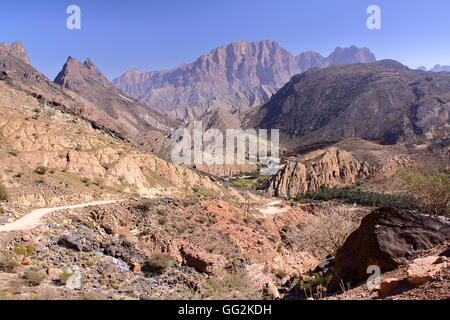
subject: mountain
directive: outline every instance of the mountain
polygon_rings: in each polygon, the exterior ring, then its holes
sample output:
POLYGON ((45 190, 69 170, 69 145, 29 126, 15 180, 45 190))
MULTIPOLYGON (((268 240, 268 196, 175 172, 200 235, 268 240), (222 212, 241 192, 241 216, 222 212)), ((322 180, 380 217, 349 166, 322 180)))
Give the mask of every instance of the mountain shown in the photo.
POLYGON ((435 72, 450 72, 450 66, 442 66, 438 64, 439 65, 436 65, 431 69, 428 71, 435 72))
POLYGON ((112 85, 93 62, 89 58, 83 63, 76 59, 69 57, 62 70, 55 79, 54 82, 76 93, 91 103, 98 109, 110 116, 119 127, 119 131, 133 142, 146 150, 156 154, 165 159, 169 159, 170 149, 174 143, 167 136, 172 130, 178 126, 177 122, 170 120, 156 111, 139 103, 125 94, 112 85))
MULTIPOLYGON (((185 108, 195 108, 207 104, 211 104, 212 100, 242 92, 247 92, 262 86, 271 87, 275 90, 283 86, 293 76, 313 67, 324 67, 336 63, 373 62, 375 58, 368 49, 360 49, 353 47, 345 49, 337 48, 334 53, 327 58, 323 58, 317 53, 309 52, 296 57, 283 48, 276 42, 267 40, 259 42, 236 41, 232 43, 213 50, 208 54, 202 56, 193 63, 182 65, 174 70, 155 71, 146 73, 136 69, 130 71, 113 81, 114 85, 129 95, 134 97, 144 104, 164 113, 175 111, 175 113, 185 113, 185 108)), ((242 107, 250 107, 244 100, 242 107)))
POLYGON ((259 86, 251 90, 242 92, 237 92, 231 95, 217 97, 203 104, 192 107, 181 107, 168 113, 168 117, 177 121, 186 122, 195 119, 202 119, 218 109, 223 109, 233 114, 238 114, 244 111, 248 108, 259 106, 266 102, 276 93, 276 89, 272 87, 263 85, 265 86, 259 86))
POLYGON ((438 64, 429 70, 424 66, 418 68, 416 69, 422 71, 439 72, 450 72, 450 66, 442 66, 438 64))
POLYGON ((0 51, 4 52, 8 52, 11 55, 29 65, 31 65, 30 59, 27 51, 23 45, 19 42, 15 42, 10 46, 5 43, 0 43, 0 51))
POLYGON ((348 64, 361 63, 371 63, 376 61, 375 55, 367 48, 359 48, 355 46, 350 47, 346 48, 337 47, 328 57, 322 57, 319 53, 312 51, 308 51, 301 54, 296 57, 297 63, 299 67, 303 72, 308 70, 312 68, 323 68, 334 65, 348 64))
POLYGON ((245 115, 245 127, 271 128, 279 128, 285 144, 292 148, 324 143, 332 143, 351 137, 356 137, 385 144, 394 144, 402 142, 418 143, 439 137, 444 137, 448 135, 449 110, 450 106, 450 75, 444 73, 440 74, 412 70, 395 61, 386 60, 368 64, 339 65, 321 69, 313 69, 293 77, 290 82, 274 95, 269 102, 245 115))
POLYGON ((177 125, 154 110, 142 105, 130 98, 113 86, 89 58, 83 63, 76 59, 69 57, 62 70, 55 79, 54 82, 78 94, 96 106, 114 119, 124 128, 124 132, 130 136, 135 136, 141 132, 151 129, 156 129, 167 132, 177 125))

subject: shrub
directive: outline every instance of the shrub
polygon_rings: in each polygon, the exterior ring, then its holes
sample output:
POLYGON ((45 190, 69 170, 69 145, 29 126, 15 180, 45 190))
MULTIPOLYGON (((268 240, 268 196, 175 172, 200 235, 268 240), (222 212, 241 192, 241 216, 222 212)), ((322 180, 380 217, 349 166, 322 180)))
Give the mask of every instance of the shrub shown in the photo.
POLYGON ((166 271, 174 264, 174 259, 170 256, 165 254, 159 253, 155 253, 154 255, 153 253, 145 264, 143 268, 144 271, 157 272, 162 273, 166 271))
POLYGON ((7 201, 8 199, 8 194, 6 189, 3 184, 0 184, 0 201, 7 201))
POLYGON ((16 262, 14 258, 11 254, 7 253, 0 253, 0 271, 8 273, 14 273, 15 269, 16 268, 18 264, 16 262))
POLYGON ((363 191, 352 187, 338 188, 328 188, 324 187, 316 192, 309 192, 297 200, 301 201, 305 199, 322 201, 339 200, 345 203, 352 204, 356 204, 364 206, 379 207, 383 206, 407 209, 418 209, 418 203, 416 198, 408 195, 394 195, 363 191))
POLYGON ((68 280, 74 273, 65 271, 66 272, 61 273, 59 277, 59 282, 62 284, 66 284, 68 280))
POLYGON ((335 207, 331 208, 318 209, 305 226, 301 226, 301 230, 291 229, 284 231, 286 240, 291 246, 299 248, 301 250, 309 251, 322 256, 331 255, 335 255, 337 251, 343 244, 349 235, 358 227, 358 223, 360 219, 360 213, 348 208, 342 207, 335 207))
POLYGON ((35 248, 33 244, 28 244, 26 245, 20 245, 16 246, 13 250, 14 253, 20 256, 30 256, 34 254, 35 252, 35 248))
POLYGON ((419 201, 420 206, 423 211, 431 216, 446 215, 450 215, 449 209, 450 199, 450 174, 448 173, 425 174, 417 170, 408 169, 400 170, 400 176, 405 182, 407 190, 415 195, 419 201))
POLYGON ((43 166, 39 166, 35 168, 34 172, 37 174, 41 175, 45 175, 48 170, 48 168, 43 166))
POLYGON ((23 278, 27 283, 29 285, 34 287, 40 285, 46 278, 46 276, 44 272, 43 271, 39 271, 29 270, 24 273, 23 278))

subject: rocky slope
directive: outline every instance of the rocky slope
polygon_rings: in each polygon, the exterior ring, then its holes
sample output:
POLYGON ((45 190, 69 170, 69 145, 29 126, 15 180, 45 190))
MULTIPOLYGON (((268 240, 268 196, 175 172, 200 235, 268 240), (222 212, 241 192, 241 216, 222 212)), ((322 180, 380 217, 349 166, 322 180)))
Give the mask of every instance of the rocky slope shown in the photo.
POLYGON ((240 193, 207 176, 198 174, 189 169, 171 164, 130 144, 121 134, 110 128, 121 128, 112 118, 75 93, 51 82, 17 57, 5 50, 0 52, 2 58, 0 81, 0 105, 2 116, 0 120, 0 157, 3 169, 1 179, 9 194, 9 205, 20 209, 12 212, 13 215, 21 214, 20 208, 74 203, 107 197, 119 197, 124 194, 156 195, 157 193, 191 195, 196 191, 230 198, 241 197, 240 193))
MULTIPOLYGON (((135 69, 112 81, 118 88, 137 99, 141 102, 162 112, 170 112, 180 108, 175 113, 184 113, 184 109, 194 107, 200 108, 214 99, 252 90, 260 86, 268 86, 274 88, 280 88, 294 75, 317 66, 316 59, 321 66, 338 63, 371 62, 376 58, 366 49, 359 49, 355 47, 348 49, 337 49, 328 59, 316 54, 314 59, 309 59, 308 54, 297 57, 291 54, 274 41, 249 42, 241 41, 236 41, 228 45, 212 50, 209 54, 201 56, 198 60, 193 63, 181 66, 172 70, 156 71, 146 73, 135 69)), ((242 107, 250 107, 244 98, 240 103, 242 107)))
POLYGON ((69 57, 62 70, 55 79, 56 83, 76 93, 88 101, 114 119, 117 125, 119 125, 122 133, 133 141, 138 143, 149 151, 165 156, 168 154, 151 136, 155 136, 164 141, 166 145, 171 145, 171 141, 163 136, 166 135, 177 126, 177 123, 168 119, 157 112, 135 101, 127 96, 112 85, 89 58, 83 63, 73 58, 69 57), (142 139, 143 135, 147 139, 142 139))
POLYGON ((384 144, 411 143, 421 143, 435 139, 446 140, 449 134, 450 84, 450 75, 443 73, 433 73, 411 70, 395 61, 387 60, 368 64, 360 64, 333 66, 323 69, 313 69, 296 76, 264 105, 246 115, 245 127, 279 128, 285 146, 292 148, 323 143, 333 143, 349 137, 356 137, 384 144))

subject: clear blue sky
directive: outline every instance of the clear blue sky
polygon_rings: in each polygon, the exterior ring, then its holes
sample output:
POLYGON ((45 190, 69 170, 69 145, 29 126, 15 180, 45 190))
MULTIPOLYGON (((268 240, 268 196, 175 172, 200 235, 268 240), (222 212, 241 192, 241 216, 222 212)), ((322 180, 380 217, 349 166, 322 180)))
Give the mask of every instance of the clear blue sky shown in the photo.
POLYGON ((256 41, 268 39, 275 40, 295 55, 307 50, 314 50, 326 56, 337 46, 368 46, 379 59, 391 58, 415 68, 421 65, 450 64, 450 0, 408 0, 187 0, 2 0, 0 7, 0 42, 11 43, 17 39, 27 47, 34 66, 52 79, 58 72, 69 55, 80 59, 91 58, 111 80, 133 67, 147 71, 175 67, 184 62, 191 62, 201 55, 216 47, 238 40, 256 41), (66 25, 66 8, 72 4, 80 5, 82 12, 82 27, 81 31, 67 30, 66 25), (373 3, 382 8, 382 30, 367 30, 366 25, 366 8, 373 3))

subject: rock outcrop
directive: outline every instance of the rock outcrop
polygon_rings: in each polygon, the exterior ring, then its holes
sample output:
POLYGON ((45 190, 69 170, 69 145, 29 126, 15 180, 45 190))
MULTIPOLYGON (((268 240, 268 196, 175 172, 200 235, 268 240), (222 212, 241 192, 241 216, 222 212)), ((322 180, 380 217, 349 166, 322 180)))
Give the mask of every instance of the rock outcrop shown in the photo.
POLYGON ((370 176, 374 169, 368 162, 357 160, 352 154, 346 151, 335 148, 330 148, 310 153, 301 159, 301 162, 294 161, 290 161, 269 181, 267 191, 273 195, 291 199, 296 198, 308 192, 314 192, 318 190, 322 187, 327 187, 331 188, 336 186, 354 184, 356 181, 364 179, 370 176))
POLYGON ((450 223, 416 213, 398 209, 382 208, 371 213, 363 219, 359 228, 349 236, 345 243, 338 251, 336 255, 333 277, 328 287, 329 293, 340 289, 340 283, 358 284, 368 279, 367 268, 372 265, 378 266, 382 273, 392 270, 418 256, 421 252, 435 247, 450 239, 450 223))

